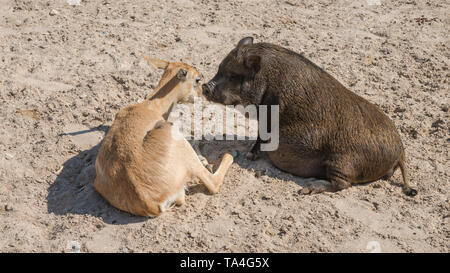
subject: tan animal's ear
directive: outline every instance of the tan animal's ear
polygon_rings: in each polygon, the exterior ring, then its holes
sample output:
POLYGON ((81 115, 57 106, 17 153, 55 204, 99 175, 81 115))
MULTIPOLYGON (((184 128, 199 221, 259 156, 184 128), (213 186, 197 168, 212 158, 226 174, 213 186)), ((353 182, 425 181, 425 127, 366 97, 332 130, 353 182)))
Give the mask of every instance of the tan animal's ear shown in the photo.
POLYGON ((152 65, 156 68, 159 69, 166 69, 168 67, 169 63, 169 62, 164 60, 151 58, 144 55, 142 55, 144 59, 145 59, 152 65))

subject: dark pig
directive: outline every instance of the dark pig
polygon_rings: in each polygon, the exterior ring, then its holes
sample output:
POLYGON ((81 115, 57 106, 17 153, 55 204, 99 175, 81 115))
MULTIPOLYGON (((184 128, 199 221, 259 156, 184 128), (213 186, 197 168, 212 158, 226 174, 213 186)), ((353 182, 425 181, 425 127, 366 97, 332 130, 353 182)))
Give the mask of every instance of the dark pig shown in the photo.
MULTIPOLYGON (((269 43, 253 43, 253 38, 248 37, 241 40, 219 65, 218 71, 212 80, 202 86, 204 95, 210 100, 224 104, 259 105, 279 105, 279 148, 267 153, 272 163, 280 169, 301 177, 314 177, 326 180, 331 183, 315 183, 301 190, 305 194, 342 190, 356 184, 389 178, 398 167, 402 173, 405 193, 410 196, 415 196, 418 192, 409 186, 405 158, 405 151, 400 137, 392 121, 378 107, 349 90, 329 74, 303 56, 285 48, 269 43)), ((249 155, 254 158, 259 150, 260 142, 259 138, 249 155)))

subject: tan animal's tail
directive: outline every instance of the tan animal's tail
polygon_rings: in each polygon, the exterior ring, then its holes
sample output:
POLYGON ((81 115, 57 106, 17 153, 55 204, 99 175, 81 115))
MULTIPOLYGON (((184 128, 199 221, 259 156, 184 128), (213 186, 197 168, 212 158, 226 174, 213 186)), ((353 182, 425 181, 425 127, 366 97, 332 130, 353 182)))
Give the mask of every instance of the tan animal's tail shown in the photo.
POLYGON ((403 179, 403 184, 404 182, 403 189, 404 193, 409 196, 413 196, 417 195, 417 190, 414 189, 409 186, 409 182, 406 165, 405 163, 405 159, 404 155, 400 161, 399 161, 398 165, 401 171, 403 179))

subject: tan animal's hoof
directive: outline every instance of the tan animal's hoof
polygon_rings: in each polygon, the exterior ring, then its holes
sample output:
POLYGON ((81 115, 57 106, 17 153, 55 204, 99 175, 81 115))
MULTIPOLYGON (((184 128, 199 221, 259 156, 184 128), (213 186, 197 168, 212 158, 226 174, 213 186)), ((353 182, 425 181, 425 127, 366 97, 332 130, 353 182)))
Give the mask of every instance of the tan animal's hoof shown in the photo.
POLYGON ((185 204, 185 194, 183 193, 175 202, 176 205, 179 206, 183 206, 181 205, 185 204))
POLYGON ((233 156, 229 153, 225 153, 223 157, 223 159, 222 159, 225 164, 230 165, 233 163, 233 156))
POLYGON ((206 158, 201 155, 197 155, 199 159, 203 166, 207 167, 207 166, 209 163, 206 158))
POLYGON ((209 172, 214 173, 213 170, 213 164, 209 164, 205 165, 206 169, 208 169, 208 171, 211 171, 209 172))

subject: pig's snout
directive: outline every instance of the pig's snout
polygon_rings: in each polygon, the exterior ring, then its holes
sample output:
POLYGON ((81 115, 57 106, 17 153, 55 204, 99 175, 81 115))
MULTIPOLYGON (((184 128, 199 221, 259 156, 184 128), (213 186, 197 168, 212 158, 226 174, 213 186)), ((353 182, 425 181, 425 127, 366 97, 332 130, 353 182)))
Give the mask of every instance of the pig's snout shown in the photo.
POLYGON ((203 95, 209 97, 207 96, 211 96, 214 92, 215 87, 216 83, 214 81, 210 81, 207 83, 202 85, 202 87, 203 95))

